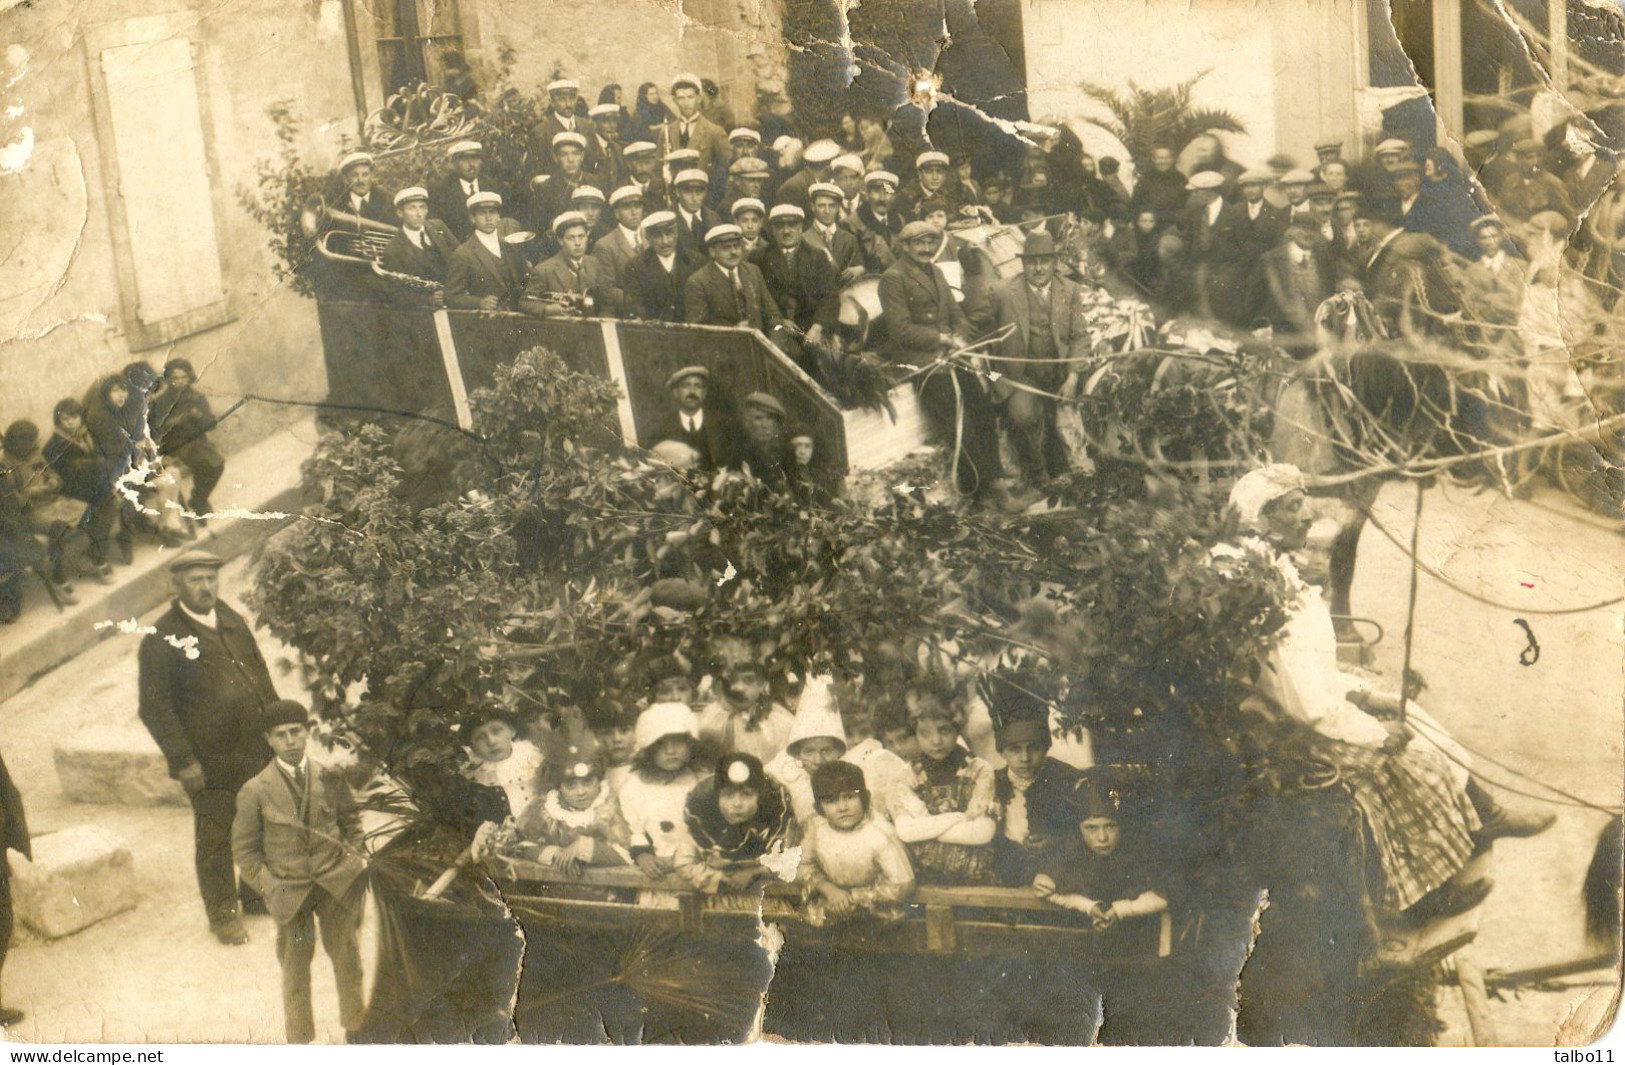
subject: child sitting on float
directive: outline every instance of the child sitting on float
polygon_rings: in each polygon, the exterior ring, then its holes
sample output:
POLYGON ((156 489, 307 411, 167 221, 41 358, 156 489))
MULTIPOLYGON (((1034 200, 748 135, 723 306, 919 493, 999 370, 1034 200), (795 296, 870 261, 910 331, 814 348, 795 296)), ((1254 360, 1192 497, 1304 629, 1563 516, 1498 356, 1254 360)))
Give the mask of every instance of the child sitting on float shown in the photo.
POLYGON ((969 752, 961 742, 966 720, 965 710, 950 695, 925 684, 916 684, 907 693, 908 709, 921 752, 912 762, 913 790, 932 819, 928 829, 907 832, 910 855, 920 882, 949 885, 994 884, 992 841, 995 833, 994 772, 990 764, 969 752))
POLYGON ((764 763, 770 762, 784 750, 793 721, 790 711, 774 701, 765 667, 752 654, 730 657, 722 663, 716 674, 716 697, 699 712, 697 719, 697 735, 705 749, 718 755, 731 752, 750 753, 764 763))
POLYGON ((583 867, 629 865, 632 860, 629 852, 630 834, 613 793, 607 787, 602 753, 595 747, 561 743, 556 751, 550 751, 543 773, 555 777, 558 783, 536 799, 520 814, 517 823, 517 843, 513 850, 515 856, 548 865, 571 876, 579 876, 583 867))
POLYGON ((463 774, 477 784, 501 789, 506 797, 510 814, 516 815, 528 807, 537 794, 535 787, 538 772, 544 761, 540 748, 527 740, 518 738, 518 727, 512 715, 504 710, 493 708, 468 716, 459 727, 460 739, 470 758, 463 774))
POLYGON ((903 916, 901 904, 913 894, 915 879, 907 850, 885 822, 871 815, 870 797, 861 769, 839 759, 820 766, 812 775, 811 783, 818 811, 806 828, 798 877, 807 900, 807 920, 816 925, 844 921, 865 912, 889 920, 903 916))
POLYGON ((712 777, 702 780, 687 797, 685 812, 686 838, 680 842, 676 860, 678 872, 698 889, 709 893, 750 891, 758 881, 773 878, 777 874, 760 860, 765 856, 780 854, 791 841, 795 828, 791 818, 789 797, 781 786, 767 777, 760 761, 751 755, 735 753, 722 756, 712 777))
POLYGON ((1032 882, 1034 892, 1051 904, 1088 915, 1098 936, 1098 954, 1111 958, 1165 956, 1170 949, 1166 899, 1154 885, 1155 876, 1144 841, 1125 835, 1121 818, 1121 791, 1090 775, 1080 780, 1072 795, 1078 833, 1059 848, 1032 882))
POLYGON ((662 879, 675 871, 677 852, 686 834, 684 814, 687 797, 699 780, 691 765, 695 750, 694 712, 683 703, 655 703, 640 714, 635 731, 636 750, 631 772, 618 793, 619 806, 630 833, 630 855, 640 870, 652 879, 662 879))

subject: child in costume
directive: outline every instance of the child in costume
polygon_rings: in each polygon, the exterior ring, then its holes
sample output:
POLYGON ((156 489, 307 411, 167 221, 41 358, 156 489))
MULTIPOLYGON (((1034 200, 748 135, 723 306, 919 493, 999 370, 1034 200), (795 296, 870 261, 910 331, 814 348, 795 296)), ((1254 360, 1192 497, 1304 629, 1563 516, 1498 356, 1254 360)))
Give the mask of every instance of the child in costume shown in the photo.
POLYGON ((685 807, 686 838, 681 841, 676 860, 677 870, 695 887, 710 894, 749 891, 756 882, 773 877, 777 874, 760 860, 765 856, 783 852, 794 832, 789 797, 783 787, 767 777, 760 761, 751 755, 734 753, 722 757, 713 776, 700 782, 688 796, 685 807))
POLYGON ((664 878, 676 870, 676 855, 686 835, 684 816, 686 799, 699 780, 690 764, 695 751, 694 714, 688 705, 680 703, 654 703, 639 716, 636 727, 636 747, 631 773, 622 785, 618 797, 619 806, 630 833, 630 854, 637 867, 652 879, 664 878))
POLYGON ((911 896, 916 883, 906 848, 885 823, 871 815, 869 794, 861 769, 839 759, 820 766, 812 775, 811 782, 818 812, 806 828, 798 877, 807 899, 807 919, 817 925, 846 920, 864 911, 888 920, 903 916, 901 904, 911 896))
POLYGON ((477 784, 501 788, 506 796, 510 813, 516 815, 528 807, 537 794, 535 784, 544 760, 540 749, 528 740, 518 738, 518 727, 509 713, 498 709, 468 716, 459 728, 462 741, 470 757, 463 774, 477 784))
POLYGON ((964 709, 939 693, 919 686, 909 692, 910 712, 921 753, 912 762, 914 791, 933 820, 930 829, 907 832, 911 858, 920 882, 950 885, 994 884, 992 842, 996 828, 994 812, 994 773, 991 765, 969 752, 960 742, 965 723, 964 709))
POLYGON ((557 785, 535 800, 519 815, 514 855, 545 864, 573 876, 585 866, 631 865, 629 849, 630 835, 615 796, 607 786, 602 755, 596 748, 561 744, 561 749, 549 758, 551 774, 557 777, 557 785))

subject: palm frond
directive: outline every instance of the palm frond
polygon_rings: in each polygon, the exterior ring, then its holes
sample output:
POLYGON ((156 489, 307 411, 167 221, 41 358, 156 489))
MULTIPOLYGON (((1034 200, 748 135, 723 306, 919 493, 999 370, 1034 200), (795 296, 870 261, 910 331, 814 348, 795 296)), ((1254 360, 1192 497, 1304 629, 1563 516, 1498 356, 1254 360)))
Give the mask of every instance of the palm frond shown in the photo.
POLYGON ((1218 131, 1232 133, 1246 133, 1245 124, 1231 112, 1220 109, 1203 109, 1190 110, 1188 117, 1191 122, 1199 126, 1204 131, 1218 131))

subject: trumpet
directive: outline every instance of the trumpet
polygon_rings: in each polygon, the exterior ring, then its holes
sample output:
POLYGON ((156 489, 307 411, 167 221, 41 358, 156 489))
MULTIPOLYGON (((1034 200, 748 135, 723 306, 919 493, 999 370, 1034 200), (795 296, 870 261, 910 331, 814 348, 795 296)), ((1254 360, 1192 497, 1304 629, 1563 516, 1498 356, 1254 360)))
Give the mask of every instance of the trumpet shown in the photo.
POLYGON ((316 194, 306 200, 300 210, 300 226, 305 235, 314 240, 317 253, 328 260, 371 266, 375 264, 394 235, 399 232, 399 227, 333 209, 327 205, 323 196, 316 194))

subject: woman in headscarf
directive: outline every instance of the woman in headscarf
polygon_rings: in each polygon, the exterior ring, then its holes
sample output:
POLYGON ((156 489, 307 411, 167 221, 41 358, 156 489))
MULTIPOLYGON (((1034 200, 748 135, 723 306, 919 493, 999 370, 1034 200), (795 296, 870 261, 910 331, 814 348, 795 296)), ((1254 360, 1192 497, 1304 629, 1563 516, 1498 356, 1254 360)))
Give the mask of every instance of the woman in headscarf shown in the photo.
POLYGON ((633 140, 647 141, 659 144, 659 131, 667 120, 669 113, 659 86, 652 82, 640 84, 632 117, 634 132, 633 140))

